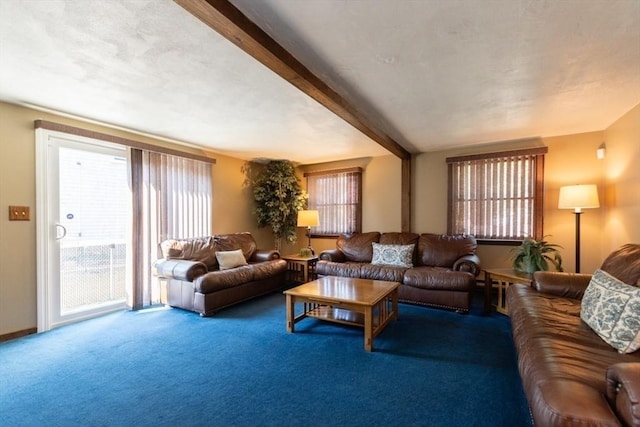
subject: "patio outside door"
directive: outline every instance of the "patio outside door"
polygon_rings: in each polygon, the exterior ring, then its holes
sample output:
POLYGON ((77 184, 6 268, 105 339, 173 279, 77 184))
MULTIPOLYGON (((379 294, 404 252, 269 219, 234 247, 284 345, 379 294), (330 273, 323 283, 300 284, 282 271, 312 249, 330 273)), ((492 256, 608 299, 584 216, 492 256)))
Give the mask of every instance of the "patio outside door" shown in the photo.
POLYGON ((78 137, 61 137, 44 130, 39 141, 39 153, 47 157, 39 161, 47 165, 39 173, 44 174, 46 179, 38 178, 39 188, 43 187, 38 198, 39 207, 38 226, 38 250, 46 262, 39 262, 38 285, 38 332, 58 326, 109 312, 126 308, 129 270, 127 266, 130 201, 126 148, 78 137))

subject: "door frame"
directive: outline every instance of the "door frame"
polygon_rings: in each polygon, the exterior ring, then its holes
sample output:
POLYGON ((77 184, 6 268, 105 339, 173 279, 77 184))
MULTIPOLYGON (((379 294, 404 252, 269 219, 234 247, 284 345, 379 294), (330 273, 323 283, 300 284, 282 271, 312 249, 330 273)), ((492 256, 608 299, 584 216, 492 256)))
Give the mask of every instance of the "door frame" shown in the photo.
MULTIPOLYGON (((119 304, 107 309, 91 309, 75 315, 67 316, 64 320, 54 317, 56 307, 52 306, 59 301, 59 288, 57 296, 53 293, 51 280, 53 264, 50 238, 57 233, 56 224, 50 224, 50 198, 59 196, 49 178, 54 171, 50 169, 51 153, 49 149, 49 141, 53 138, 70 141, 70 142, 108 148, 113 148, 121 145, 102 141, 77 135, 70 134, 37 127, 35 134, 36 140, 35 152, 36 156, 36 253, 37 305, 37 333, 44 332, 56 327, 127 308, 127 304, 119 304)), ((126 154, 128 148, 124 146, 126 154)))

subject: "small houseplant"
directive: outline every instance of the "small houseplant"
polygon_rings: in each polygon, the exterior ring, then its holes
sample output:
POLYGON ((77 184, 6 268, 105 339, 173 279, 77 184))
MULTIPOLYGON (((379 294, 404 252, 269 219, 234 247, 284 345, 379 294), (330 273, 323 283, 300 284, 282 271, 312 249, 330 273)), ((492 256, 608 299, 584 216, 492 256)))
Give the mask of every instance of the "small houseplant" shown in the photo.
POLYGON ((549 269, 549 262, 553 265, 557 271, 563 271, 562 260, 559 250, 560 246, 546 241, 545 236, 540 240, 536 240, 532 238, 525 238, 520 246, 514 250, 513 257, 513 268, 517 271, 531 274, 536 271, 545 271, 549 269))
POLYGON ((293 244, 297 238, 297 212, 303 208, 308 197, 306 193, 301 187, 299 179, 296 175, 293 163, 287 160, 271 160, 261 168, 254 168, 248 163, 244 167, 248 183, 252 186, 255 205, 254 211, 258 227, 270 226, 275 237, 275 249, 280 250, 282 238, 293 244))

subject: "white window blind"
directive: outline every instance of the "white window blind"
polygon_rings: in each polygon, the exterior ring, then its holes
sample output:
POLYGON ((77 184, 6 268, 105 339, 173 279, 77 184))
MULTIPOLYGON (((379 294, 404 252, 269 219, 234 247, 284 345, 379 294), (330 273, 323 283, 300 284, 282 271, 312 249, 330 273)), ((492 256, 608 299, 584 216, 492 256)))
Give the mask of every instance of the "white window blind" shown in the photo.
POLYGON ((496 240, 521 240, 526 237, 541 237, 542 227, 543 168, 545 148, 482 155, 448 158, 449 182, 448 232, 452 234, 459 233, 473 234, 477 239, 496 240))
POLYGON ((132 186, 134 193, 134 243, 136 247, 139 263, 134 274, 136 279, 134 307, 143 307, 160 302, 160 293, 158 281, 151 272, 153 262, 162 256, 159 252, 159 243, 169 238, 179 239, 193 237, 206 236, 211 234, 212 213, 212 186, 211 163, 144 150, 132 149, 132 186))
POLYGON ((308 204, 308 209, 318 210, 319 214, 320 225, 312 230, 314 235, 337 235, 361 231, 361 215, 362 205, 361 201, 362 173, 361 167, 331 171, 306 173, 307 183, 307 191, 309 195, 308 204))

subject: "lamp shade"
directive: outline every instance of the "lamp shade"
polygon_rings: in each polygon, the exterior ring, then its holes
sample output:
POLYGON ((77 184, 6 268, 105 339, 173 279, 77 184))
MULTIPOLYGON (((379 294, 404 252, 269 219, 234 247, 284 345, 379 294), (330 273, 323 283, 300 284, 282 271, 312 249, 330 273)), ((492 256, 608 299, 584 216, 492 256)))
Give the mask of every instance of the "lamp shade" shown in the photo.
POLYGON ((297 218, 297 226, 302 227, 311 227, 319 225, 319 214, 317 210, 299 210, 297 218))
POLYGON ((573 209, 577 212, 581 212, 581 209, 596 208, 600 208, 598 195, 597 186, 593 184, 587 185, 576 185, 564 186, 560 188, 560 192, 558 206, 559 209, 573 209))

